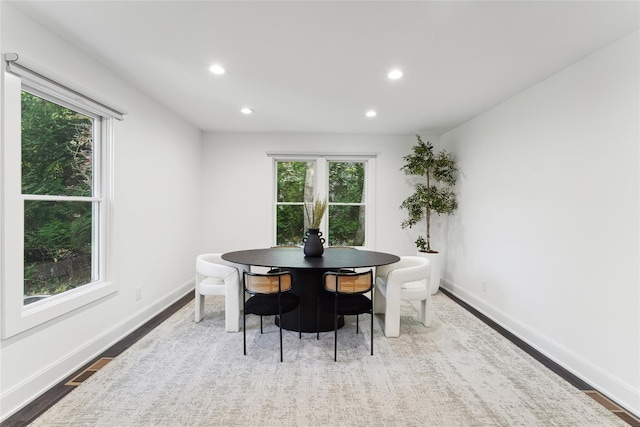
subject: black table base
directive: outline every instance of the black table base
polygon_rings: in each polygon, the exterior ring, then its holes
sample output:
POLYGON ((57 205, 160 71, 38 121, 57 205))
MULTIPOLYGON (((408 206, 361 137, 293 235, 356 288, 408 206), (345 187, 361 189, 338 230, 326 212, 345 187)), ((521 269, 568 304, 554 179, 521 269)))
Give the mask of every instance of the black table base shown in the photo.
MULTIPOLYGON (((300 307, 293 311, 282 315, 282 327, 287 330, 298 331, 298 313, 301 308, 303 311, 300 317, 300 331, 308 333, 316 333, 317 305, 317 297, 320 292, 325 292, 322 283, 322 276, 326 270, 311 269, 303 270, 292 270, 293 284, 291 292, 300 297, 300 307)), ((319 332, 334 331, 334 316, 330 313, 320 311, 319 332)), ((345 325, 343 316, 338 316, 338 329, 345 325)), ((280 325, 280 320, 276 317, 276 324, 280 325)))

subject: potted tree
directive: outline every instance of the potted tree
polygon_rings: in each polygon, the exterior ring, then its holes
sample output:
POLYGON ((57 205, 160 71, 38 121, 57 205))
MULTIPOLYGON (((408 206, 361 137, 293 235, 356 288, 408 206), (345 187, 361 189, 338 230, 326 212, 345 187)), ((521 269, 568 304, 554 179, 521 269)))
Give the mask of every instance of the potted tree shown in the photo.
POLYGON ((457 202, 453 190, 456 180, 457 167, 452 155, 444 150, 434 154, 434 147, 430 142, 424 143, 419 135, 416 135, 418 142, 412 149, 413 153, 403 157, 405 164, 401 169, 405 174, 418 176, 422 178, 422 182, 416 184, 414 193, 402 202, 401 208, 407 210, 408 217, 401 225, 403 229, 412 227, 425 219, 426 223, 426 237, 418 236, 416 243, 419 254, 428 257, 431 263, 431 292, 436 293, 439 288, 441 258, 439 253, 431 248, 431 220, 432 214, 451 214, 457 209, 457 202))

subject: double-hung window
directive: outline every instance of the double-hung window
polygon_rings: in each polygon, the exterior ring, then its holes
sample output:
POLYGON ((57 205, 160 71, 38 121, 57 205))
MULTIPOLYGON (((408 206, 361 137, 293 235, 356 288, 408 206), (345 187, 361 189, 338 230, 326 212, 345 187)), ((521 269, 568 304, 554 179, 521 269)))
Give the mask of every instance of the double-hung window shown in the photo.
POLYGON ((101 214, 105 201, 102 192, 100 168, 101 152, 101 117, 78 108, 64 105, 53 97, 45 96, 27 85, 23 85, 21 96, 21 192, 23 200, 24 265, 23 286, 25 305, 100 280, 100 259, 102 252, 101 214))
POLYGON ((352 155, 319 155, 271 154, 274 158, 274 245, 301 245, 309 224, 304 207, 319 199, 326 200, 328 204, 327 211, 321 224, 321 229, 326 241, 326 246, 373 247, 373 195, 372 177, 375 164, 375 156, 370 154, 352 155))
POLYGON ((9 66, 3 75, 2 114, 5 125, 2 137, 4 171, 3 232, 3 336, 10 336, 52 319, 115 291, 115 287, 108 279, 109 272, 107 251, 109 231, 110 177, 112 119, 120 114, 42 76, 9 61, 9 66))

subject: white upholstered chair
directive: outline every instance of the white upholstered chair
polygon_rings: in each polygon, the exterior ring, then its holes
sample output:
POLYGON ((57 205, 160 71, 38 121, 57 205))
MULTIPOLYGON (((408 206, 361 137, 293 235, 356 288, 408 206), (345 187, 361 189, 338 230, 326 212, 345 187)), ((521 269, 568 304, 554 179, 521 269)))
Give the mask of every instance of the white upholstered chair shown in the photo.
POLYGON ((204 315, 205 301, 205 295, 216 295, 225 297, 225 330, 228 332, 238 332, 240 329, 240 317, 242 305, 241 297, 242 293, 241 278, 246 266, 227 262, 221 258, 221 254, 215 253, 197 255, 196 261, 195 300, 195 322, 201 321, 204 315))
POLYGON ((374 304, 374 313, 384 313, 384 332, 386 337, 398 337, 400 333, 400 306, 402 301, 420 301, 420 320, 426 327, 430 326, 431 320, 432 303, 429 283, 430 271, 429 261, 425 258, 414 256, 403 256, 400 261, 389 265, 376 267, 376 278, 374 304))

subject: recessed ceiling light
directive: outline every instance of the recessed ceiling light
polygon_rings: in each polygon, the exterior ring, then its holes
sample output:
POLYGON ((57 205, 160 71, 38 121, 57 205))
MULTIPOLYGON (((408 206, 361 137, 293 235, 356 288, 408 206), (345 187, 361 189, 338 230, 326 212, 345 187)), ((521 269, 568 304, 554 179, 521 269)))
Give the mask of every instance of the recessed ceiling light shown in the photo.
POLYGON ((253 109, 246 107, 245 107, 240 110, 243 114, 244 114, 248 115, 253 113, 254 111, 253 109))
POLYGON ((209 70, 214 74, 219 75, 221 75, 225 73, 225 69, 219 64, 215 64, 211 66, 210 66, 209 70))
POLYGON ((370 110, 366 112, 366 116, 369 117, 374 117, 378 114, 375 111, 371 110, 370 110))
POLYGON ((394 80, 399 79, 403 76, 403 72, 401 70, 397 69, 392 69, 388 74, 388 78, 394 80))

